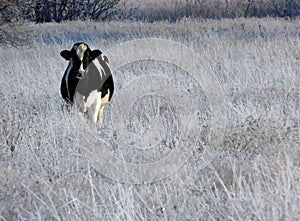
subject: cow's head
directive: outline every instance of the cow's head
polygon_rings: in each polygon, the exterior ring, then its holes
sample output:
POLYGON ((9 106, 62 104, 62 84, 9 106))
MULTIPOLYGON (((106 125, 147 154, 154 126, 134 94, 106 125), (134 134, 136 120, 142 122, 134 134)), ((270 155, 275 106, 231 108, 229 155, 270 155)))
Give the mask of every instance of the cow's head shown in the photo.
POLYGON ((88 65, 96 58, 103 53, 99 50, 91 50, 88 45, 82 42, 73 45, 72 49, 70 51, 68 50, 64 50, 60 52, 60 55, 65 59, 69 61, 71 66, 72 66, 72 73, 69 73, 74 77, 75 77, 79 79, 83 78, 88 69, 88 65))

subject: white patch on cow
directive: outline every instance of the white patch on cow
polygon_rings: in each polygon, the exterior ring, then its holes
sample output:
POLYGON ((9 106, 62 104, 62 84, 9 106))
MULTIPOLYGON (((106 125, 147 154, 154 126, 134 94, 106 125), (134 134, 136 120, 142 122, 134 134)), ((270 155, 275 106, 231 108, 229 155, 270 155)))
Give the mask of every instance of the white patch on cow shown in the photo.
POLYGON ((74 48, 77 54, 78 58, 82 61, 84 56, 84 52, 88 49, 87 45, 83 44, 81 44, 77 46, 74 46, 74 48))
POLYGON ((89 119, 91 119, 95 124, 97 121, 97 120, 101 104, 101 92, 96 91, 98 90, 93 90, 89 95, 87 98, 87 101, 85 103, 85 109, 87 109, 87 114, 89 119))
POLYGON ((98 60, 99 59, 94 59, 93 62, 96 67, 98 70, 100 74, 101 80, 103 76, 101 75, 105 75, 105 72, 102 66, 98 60))
POLYGON ((93 90, 89 95, 85 102, 85 96, 82 95, 77 92, 74 99, 76 106, 82 113, 86 113, 88 117, 88 119, 92 120, 95 123, 97 123, 99 112, 101 109, 101 101, 102 103, 101 96, 101 92, 96 91, 98 90, 93 90))
POLYGON ((80 67, 78 71, 79 71, 79 73, 83 74, 85 71, 83 67, 83 63, 81 63, 80 67))
POLYGON ((73 60, 74 59, 70 58, 68 68, 67 69, 65 81, 66 81, 66 86, 69 99, 70 98, 70 94, 68 86, 68 80, 70 72, 73 67, 73 60))
POLYGON ((108 103, 109 99, 110 91, 108 88, 108 92, 101 100, 101 104, 98 116, 98 123, 101 124, 102 124, 103 118, 103 112, 105 105, 108 103))
POLYGON ((87 98, 86 102, 85 103, 85 107, 88 108, 92 106, 97 98, 98 93, 97 90, 93 90, 89 95, 87 98))

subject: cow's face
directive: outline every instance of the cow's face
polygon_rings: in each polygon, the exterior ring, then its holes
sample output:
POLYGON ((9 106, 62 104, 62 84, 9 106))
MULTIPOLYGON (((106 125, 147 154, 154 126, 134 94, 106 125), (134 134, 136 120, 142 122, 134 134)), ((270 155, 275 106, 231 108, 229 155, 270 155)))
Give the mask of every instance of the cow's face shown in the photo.
POLYGON ((88 65, 96 58, 103 53, 99 50, 94 50, 92 51, 87 44, 83 43, 78 43, 74 44, 71 50, 65 50, 61 51, 60 55, 71 63, 68 65, 72 67, 72 73, 69 73, 73 76, 80 79, 84 77, 88 69, 88 65))

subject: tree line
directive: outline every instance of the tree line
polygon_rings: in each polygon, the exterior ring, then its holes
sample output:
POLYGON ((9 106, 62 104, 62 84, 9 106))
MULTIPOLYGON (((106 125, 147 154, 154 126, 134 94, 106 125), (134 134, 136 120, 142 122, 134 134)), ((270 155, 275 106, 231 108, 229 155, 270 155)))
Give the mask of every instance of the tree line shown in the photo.
POLYGON ((157 20, 177 20, 184 17, 207 18, 225 18, 248 17, 263 17, 267 16, 276 17, 295 17, 299 15, 300 11, 300 0, 173 0, 166 4, 161 3, 156 7, 144 5, 126 4, 126 0, 26 0, 0 0, 0 25, 6 22, 27 20, 38 23, 49 22, 57 22, 77 20, 90 20, 101 21, 113 19, 125 20, 125 19, 154 21, 157 20))
POLYGON ((9 45, 18 46, 23 45, 27 40, 27 34, 22 25, 23 21, 29 21, 37 23, 70 21, 75 20, 90 20, 103 21, 111 18, 116 12, 116 7, 120 0, 0 0, 0 45, 9 45))
POLYGON ((148 7, 138 8, 140 7, 133 8, 127 7, 128 16, 127 17, 139 20, 146 20, 150 21, 161 20, 177 20, 184 17, 203 18, 227 18, 250 17, 283 17, 296 18, 300 13, 300 0, 175 0, 168 4, 161 4, 160 8, 152 7, 148 7))
POLYGON ((109 18, 115 13, 114 9, 121 0, 26 0, 28 1, 20 0, 1 0, 0 2, 1 22, 8 22, 18 20, 23 20, 32 21, 37 23, 52 22, 57 22, 77 20, 105 20, 109 18))

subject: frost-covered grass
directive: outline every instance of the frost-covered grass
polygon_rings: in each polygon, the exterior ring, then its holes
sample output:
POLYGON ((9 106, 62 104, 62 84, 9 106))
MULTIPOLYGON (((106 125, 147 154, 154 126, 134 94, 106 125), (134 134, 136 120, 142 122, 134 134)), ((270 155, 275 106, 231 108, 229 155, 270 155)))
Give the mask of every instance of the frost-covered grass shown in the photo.
MULTIPOLYGON (((300 112, 300 25, 298 21, 291 22, 283 20, 263 19, 238 20, 202 21, 184 20, 173 24, 162 22, 148 24, 137 22, 112 22, 108 23, 74 22, 59 24, 27 25, 35 37, 29 45, 23 48, 2 48, 0 53, 2 72, 0 95, 0 219, 7 220, 300 220, 300 135, 299 126, 300 112), (75 111, 65 107, 59 93, 60 80, 67 64, 59 55, 60 50, 71 47, 74 41, 84 40, 94 48, 101 48, 104 52, 118 43, 144 37, 154 37, 178 41, 199 53, 205 63, 199 73, 215 76, 217 86, 221 88, 226 109, 217 119, 226 121, 226 127, 219 129, 217 122, 210 124, 211 130, 201 130, 194 140, 191 158, 175 173, 163 180, 149 184, 137 185, 120 183, 100 174, 82 154, 83 147, 95 145, 94 138, 113 133, 109 120, 114 105, 109 104, 105 111, 104 124, 101 128, 93 127, 75 111), (210 132, 215 129, 224 136, 221 145, 212 147, 217 153, 207 166, 203 168, 203 149, 214 144, 209 142, 210 132)), ((145 61, 126 65, 113 74, 116 82, 116 95, 129 80, 131 76, 150 73, 176 75, 182 85, 189 85, 191 78, 182 79, 186 72, 164 62, 145 61)), ((143 116, 144 112, 150 113, 150 118, 157 113, 156 100, 149 97, 143 101, 138 101, 130 114, 134 133, 140 135, 140 128, 150 133, 148 118, 143 116)), ((114 146, 108 150, 120 157, 140 162, 164 156, 175 147, 154 151, 147 159, 147 150, 141 156, 133 150, 114 146)), ((137 90, 145 87, 148 82, 141 82, 135 86, 137 90)), ((166 116, 171 126, 177 120, 171 116, 166 116)), ((176 112, 173 106, 165 105, 169 112, 176 112)), ((202 95, 198 101, 190 105, 200 106, 202 95)), ((205 96, 211 96, 207 90, 205 96)))

